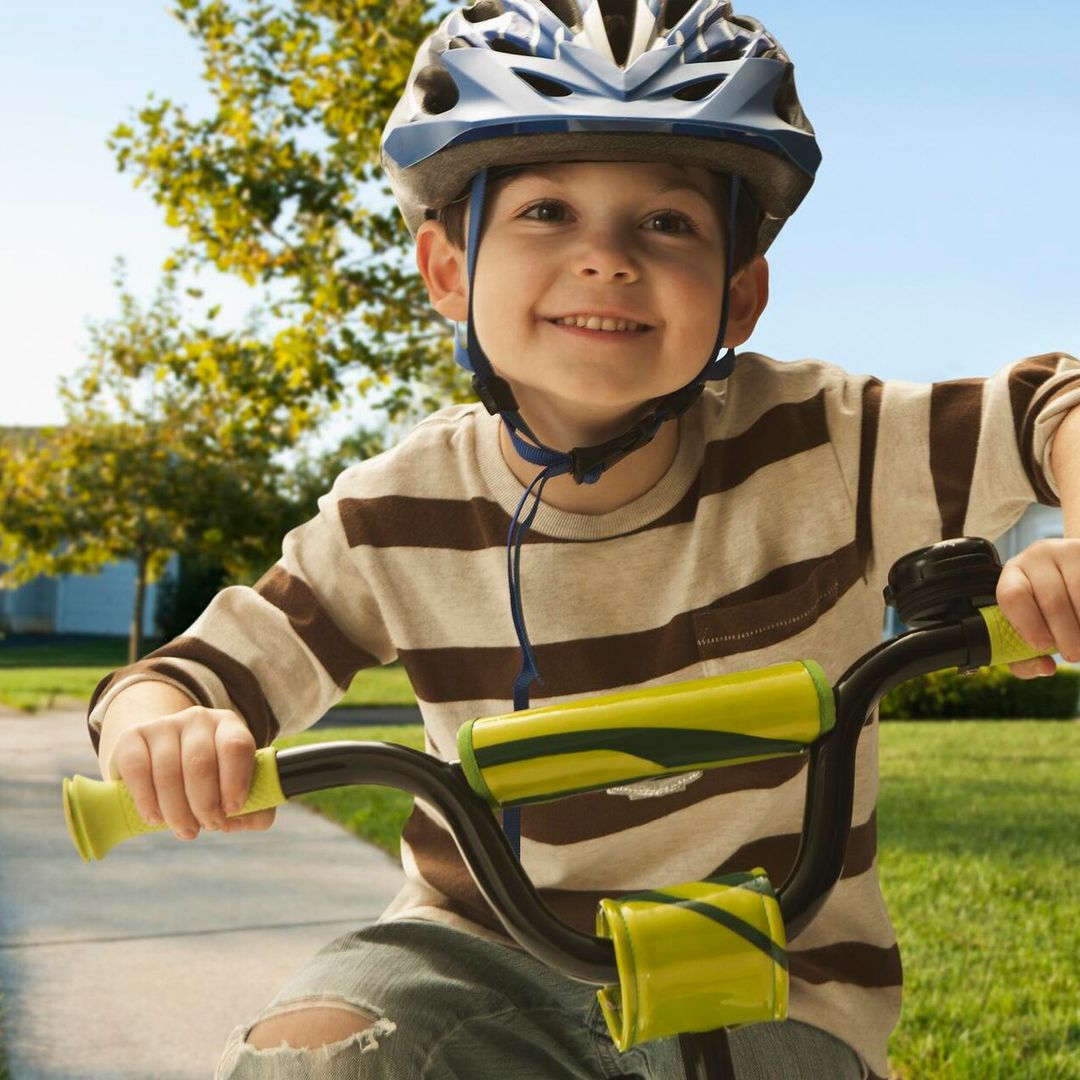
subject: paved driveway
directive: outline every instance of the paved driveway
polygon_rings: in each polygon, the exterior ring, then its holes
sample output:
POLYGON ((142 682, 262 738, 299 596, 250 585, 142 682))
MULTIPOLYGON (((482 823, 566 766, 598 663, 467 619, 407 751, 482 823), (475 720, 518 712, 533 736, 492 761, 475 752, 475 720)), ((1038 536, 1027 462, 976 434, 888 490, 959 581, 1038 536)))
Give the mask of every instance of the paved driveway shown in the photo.
POLYGON ((256 1013, 291 972, 328 941, 351 928, 372 922, 398 890, 404 877, 396 861, 297 804, 281 806, 273 829, 261 834, 203 834, 194 843, 182 844, 167 834, 142 837, 116 847, 101 863, 83 864, 69 841, 62 810, 62 778, 77 772, 98 776, 82 712, 51 712, 32 717, 0 713, 0 986, 4 994, 6 1051, 13 1080, 208 1080, 230 1029, 256 1013))

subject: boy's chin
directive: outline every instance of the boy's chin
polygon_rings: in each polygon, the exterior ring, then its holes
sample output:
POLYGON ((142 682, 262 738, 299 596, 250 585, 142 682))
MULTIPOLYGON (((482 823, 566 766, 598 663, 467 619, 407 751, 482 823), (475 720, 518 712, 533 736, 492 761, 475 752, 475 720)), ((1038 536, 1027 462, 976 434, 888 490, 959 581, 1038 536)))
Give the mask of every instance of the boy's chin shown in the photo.
POLYGON ((537 424, 546 428, 578 433, 574 440, 574 445, 593 445, 620 436, 653 411, 656 399, 613 395, 604 398, 594 394, 591 398, 574 399, 565 397, 543 395, 531 398, 519 399, 524 417, 533 426, 530 413, 535 416, 537 424))

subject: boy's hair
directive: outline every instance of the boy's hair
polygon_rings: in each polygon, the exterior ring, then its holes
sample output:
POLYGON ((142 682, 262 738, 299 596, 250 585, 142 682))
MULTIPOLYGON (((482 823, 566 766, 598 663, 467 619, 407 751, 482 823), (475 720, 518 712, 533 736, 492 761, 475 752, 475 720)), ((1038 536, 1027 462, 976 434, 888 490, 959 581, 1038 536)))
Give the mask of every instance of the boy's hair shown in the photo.
MULTIPOLYGON (((761 219, 760 213, 748 196, 744 184, 740 190, 736 213, 736 234, 734 256, 734 271, 738 272, 752 259, 756 251, 757 237, 761 219)), ((464 221, 466 208, 472 183, 454 200, 436 213, 428 212, 428 216, 442 223, 445 227, 447 238, 454 247, 461 251, 465 250, 464 221)), ((717 186, 719 190, 717 209, 723 235, 726 243, 729 213, 731 176, 725 174, 713 173, 719 182, 717 186)), ((489 170, 488 181, 489 190, 499 180, 528 169, 527 165, 496 166, 489 170)))

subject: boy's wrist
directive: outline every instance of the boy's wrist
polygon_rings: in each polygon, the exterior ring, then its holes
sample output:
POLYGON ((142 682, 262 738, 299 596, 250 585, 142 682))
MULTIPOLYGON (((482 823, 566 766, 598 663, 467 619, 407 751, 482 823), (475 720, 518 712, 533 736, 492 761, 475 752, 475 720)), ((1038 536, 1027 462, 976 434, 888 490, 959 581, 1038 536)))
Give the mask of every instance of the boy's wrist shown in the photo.
POLYGON ((1080 538, 1080 405, 1067 413, 1055 433, 1051 451, 1051 466, 1059 493, 1064 519, 1064 537, 1069 538, 1080 538))

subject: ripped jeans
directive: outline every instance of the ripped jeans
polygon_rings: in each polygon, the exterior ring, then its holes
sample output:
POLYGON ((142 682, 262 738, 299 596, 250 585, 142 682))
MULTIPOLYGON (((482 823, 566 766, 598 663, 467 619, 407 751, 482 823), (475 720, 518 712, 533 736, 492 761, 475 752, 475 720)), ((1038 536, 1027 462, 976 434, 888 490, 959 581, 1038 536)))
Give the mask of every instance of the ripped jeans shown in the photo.
MULTIPOLYGON (((680 1080, 684 1076, 676 1039, 663 1039, 620 1053, 609 1038, 596 997, 596 989, 553 972, 527 954, 433 922, 400 920, 370 926, 332 941, 305 965, 250 1024, 238 1026, 230 1035, 214 1080, 581 1080, 680 1080), (257 1022, 285 1012, 321 1006, 354 1012, 371 1020, 372 1025, 338 1042, 310 1049, 283 1046, 258 1051, 245 1040, 257 1022)), ((867 1074, 853 1049, 830 1034, 797 1021, 745 1026, 730 1033, 738 1080, 862 1080, 867 1074)))

